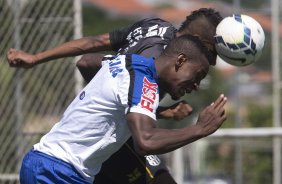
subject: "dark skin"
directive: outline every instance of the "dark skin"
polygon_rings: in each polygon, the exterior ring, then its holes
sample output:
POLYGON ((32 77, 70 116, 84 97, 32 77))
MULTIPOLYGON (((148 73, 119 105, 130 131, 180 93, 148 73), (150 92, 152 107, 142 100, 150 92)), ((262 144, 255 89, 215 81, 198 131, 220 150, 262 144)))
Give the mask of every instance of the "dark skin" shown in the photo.
MULTIPOLYGON (((227 100, 224 95, 220 95, 216 101, 202 110, 195 125, 179 129, 163 129, 157 128, 155 124, 156 122, 148 116, 137 113, 129 113, 127 116, 128 125, 132 133, 133 139, 135 143, 136 149, 140 155, 159 154, 167 153, 211 134, 219 128, 226 119, 224 107, 227 100)), ((167 62, 172 58, 161 57, 156 60, 156 67, 158 75, 159 88, 170 94, 176 100, 186 93, 190 93, 191 91, 196 89, 200 82, 207 74, 209 65, 206 59, 202 56, 200 56, 197 62, 190 62, 184 54, 180 54, 174 57, 175 62, 167 62), (173 80, 169 76, 175 76, 173 80), (183 94, 183 89, 188 89, 184 92, 183 94), (198 62, 203 59, 204 61, 198 62)))
MULTIPOLYGON (((38 64, 46 62, 52 60, 60 58, 65 57, 75 56, 84 54, 82 58, 76 64, 86 82, 89 82, 95 75, 101 67, 101 61, 104 55, 96 52, 105 51, 111 51, 112 49, 109 37, 109 33, 105 33, 97 36, 90 37, 86 37, 76 40, 71 41, 63 44, 55 48, 48 50, 44 52, 33 55, 20 51, 14 49, 10 49, 7 53, 7 58, 9 63, 11 67, 15 67, 30 68, 38 64)), ((208 49, 216 56, 216 55, 214 44, 213 36, 215 33, 215 27, 211 25, 209 21, 205 18, 199 18, 190 23, 189 27, 181 32, 176 32, 176 37, 186 34, 190 34, 199 36, 199 37, 208 49), (204 31, 209 30, 209 36, 202 36, 204 31)), ((168 119, 172 118, 176 120, 180 120, 184 118, 188 115, 192 113, 192 107, 184 101, 181 101, 169 107, 159 107, 157 112, 157 116, 160 120, 163 118, 168 119)), ((160 91, 160 98, 164 97, 165 92, 160 91)), ((215 62, 216 57, 215 58, 211 65, 215 65, 216 61, 215 62)))
MULTIPOLYGON (((202 110, 195 125, 180 129, 169 130, 157 128, 154 120, 147 116, 136 113, 129 113, 127 116, 128 123, 135 143, 136 149, 141 155, 158 154, 169 152, 213 133, 222 125, 226 118, 224 107, 227 98, 222 95, 220 95, 216 101, 202 110)), ((206 58, 202 54, 198 54, 197 62, 190 61, 186 55, 182 54, 167 57, 164 55, 155 60, 158 76, 159 86, 160 90, 170 94, 173 99, 177 100, 184 95, 191 92, 192 90, 196 90, 202 79, 204 78, 208 71, 209 64, 206 58)), ((60 57, 64 57, 70 53, 73 55, 85 54, 86 50, 95 51, 89 41, 91 39, 86 39, 82 38, 62 45, 56 48, 34 55, 29 54, 22 51, 17 51, 11 48, 6 55, 11 66, 18 66, 27 67, 35 65, 36 62, 43 62, 60 57)), ((101 41, 96 44, 103 44, 103 42, 101 41)))
POLYGON ((162 129, 156 128, 155 123, 153 120, 146 116, 141 115, 137 113, 129 113, 127 116, 127 120, 135 142, 136 149, 140 155, 159 154, 166 153, 172 151, 197 140, 207 136, 215 132, 222 124, 225 121, 226 117, 224 113, 224 106, 226 102, 226 98, 222 94, 213 104, 205 108, 200 114, 197 123, 194 125, 180 129, 162 129))
MULTIPOLYGON (((11 67, 31 68, 36 65, 52 60, 60 58, 77 56, 82 55, 88 53, 98 52, 107 50, 111 50, 111 47, 108 33, 100 35, 91 37, 85 37, 75 40, 73 40, 43 52, 36 54, 30 54, 23 51, 14 49, 12 48, 8 50, 7 55, 8 62, 11 67)), ((99 66, 101 66, 101 59, 99 62, 99 66)))
MULTIPOLYGON (((55 59, 80 55, 88 53, 103 51, 107 50, 111 50, 111 47, 108 33, 92 37, 86 37, 76 40, 71 41, 63 44, 59 46, 37 54, 30 54, 20 50, 13 49, 9 49, 7 53, 7 58, 8 62, 11 67, 20 67, 28 69, 34 67, 35 65, 50 61, 55 59)), ((93 78, 96 73, 101 67, 101 61, 104 55, 105 54, 94 54, 84 55, 85 59, 78 61, 77 65, 81 72, 84 78, 89 82, 93 78)), ((176 120, 180 120, 192 113, 192 107, 184 101, 181 101, 169 107, 161 107, 158 111, 157 118, 167 118, 165 119, 173 118, 176 120)), ((163 93, 161 90, 161 97, 163 93)))
MULTIPOLYGON (((14 57, 12 61, 8 60, 11 66, 16 67, 30 68, 40 63, 46 62, 52 59, 83 54, 83 56, 77 63, 77 66, 81 73, 84 79, 88 82, 93 78, 101 66, 101 61, 105 54, 93 53, 95 54, 84 54, 85 53, 89 53, 89 51, 97 52, 107 50, 112 50, 109 38, 109 34, 104 34, 94 37, 84 38, 74 42, 71 42, 59 48, 59 53, 55 50, 37 54, 30 57, 24 53, 20 53, 16 51, 7 52, 7 58, 14 54, 19 55, 14 57)), ((155 141, 154 145, 150 145, 151 141, 147 139, 151 137, 142 136, 141 133, 148 135, 157 133, 155 125, 155 122, 150 119, 147 121, 146 117, 139 122, 138 119, 143 117, 137 117, 141 114, 131 113, 128 116, 128 120, 135 122, 132 129, 141 128, 140 139, 137 138, 140 136, 135 136, 135 142, 140 142, 140 144, 135 144, 137 149, 143 154, 148 153, 156 146, 161 146, 168 141, 160 136, 167 136, 168 130, 159 129, 158 132, 163 132, 158 137, 152 136, 152 141, 155 141), (145 149, 149 147, 149 151, 145 149), (145 121, 148 123, 141 123, 145 121)), ((162 118, 180 120, 184 118, 192 113, 192 107, 184 101, 181 101, 169 107, 158 107, 157 112, 157 119, 162 118)), ((183 34, 191 34, 201 36, 201 30, 208 30, 211 32, 212 38, 215 30, 207 28, 207 21, 203 20, 199 21, 193 21, 188 31, 182 32, 177 32, 177 37, 183 34)), ((185 135, 178 136, 190 140, 188 141, 183 141, 184 144, 195 141, 199 138, 203 137, 205 130, 202 135, 200 131, 195 136, 195 131, 199 130, 200 126, 194 126, 182 131, 185 135), (186 134, 191 136, 185 136, 186 134)), ((168 174, 168 177, 164 171, 164 175, 160 174, 154 178, 154 183, 175 183, 168 174)), ((214 49, 213 40, 209 38, 203 37, 202 40, 210 50, 214 49)), ((160 153, 175 149, 170 147, 168 150, 161 150, 157 151, 155 150, 151 153, 160 153)), ((197 124, 202 126, 201 120, 204 118, 199 118, 197 124)), ((177 138, 178 130, 172 130, 177 138)), ((195 90, 199 84, 195 84, 195 90)))

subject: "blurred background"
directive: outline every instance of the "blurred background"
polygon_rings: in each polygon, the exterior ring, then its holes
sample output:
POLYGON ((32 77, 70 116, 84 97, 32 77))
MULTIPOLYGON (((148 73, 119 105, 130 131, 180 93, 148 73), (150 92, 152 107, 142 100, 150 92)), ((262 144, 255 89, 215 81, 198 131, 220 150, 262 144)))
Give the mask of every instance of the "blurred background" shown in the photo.
MULTIPOLYGON (((157 126, 169 128, 179 128, 196 122, 198 113, 203 107, 211 103, 222 92, 229 98, 226 111, 228 118, 222 128, 211 136, 186 146, 168 154, 163 155, 171 172, 179 184, 232 184, 281 184, 281 106, 281 45, 282 27, 281 0, 192 0, 55 0, 0 0, 0 184, 10 184, 18 183, 18 173, 23 155, 59 120, 66 107, 84 85, 83 80, 74 65, 78 58, 66 58, 43 64, 29 70, 10 68, 5 59, 5 55, 8 48, 15 48, 34 53, 53 47, 61 43, 84 36, 91 36, 111 31, 116 28, 127 26, 143 18, 152 17, 159 17, 169 21, 177 28, 191 11, 204 7, 213 8, 221 13, 223 17, 236 13, 246 14, 256 19, 262 26, 265 32, 266 40, 263 54, 257 62, 249 66, 239 68, 231 66, 218 58, 217 65, 211 68, 209 75, 202 83, 198 92, 187 95, 184 99, 193 107, 194 111, 191 116, 179 122, 160 121, 157 126)), ((167 97, 161 103, 166 106, 174 103, 167 97)))

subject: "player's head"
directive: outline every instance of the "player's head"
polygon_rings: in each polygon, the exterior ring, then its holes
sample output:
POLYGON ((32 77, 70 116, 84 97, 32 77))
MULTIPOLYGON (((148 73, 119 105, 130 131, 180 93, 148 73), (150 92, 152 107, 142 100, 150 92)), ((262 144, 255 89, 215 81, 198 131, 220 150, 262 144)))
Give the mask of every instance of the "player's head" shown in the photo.
POLYGON ((189 93, 193 90, 196 90, 202 79, 207 75, 209 68, 210 53, 208 50, 199 39, 200 38, 190 35, 183 35, 172 40, 165 49, 157 60, 156 64, 158 71, 160 89, 163 90, 171 95, 172 99, 176 100, 186 94, 184 93, 189 93), (157 61, 161 60, 161 62, 157 61))
POLYGON ((202 8, 200 9, 192 12, 191 15, 187 16, 185 21, 181 24, 180 28, 178 29, 177 36, 180 36, 186 34, 191 34, 197 36, 199 36, 202 41, 205 45, 211 52, 212 53, 214 58, 210 64, 215 66, 216 62, 216 58, 217 54, 215 49, 215 45, 214 36, 216 32, 216 28, 217 26, 221 21, 223 19, 219 12, 215 11, 214 9, 208 8, 202 8))

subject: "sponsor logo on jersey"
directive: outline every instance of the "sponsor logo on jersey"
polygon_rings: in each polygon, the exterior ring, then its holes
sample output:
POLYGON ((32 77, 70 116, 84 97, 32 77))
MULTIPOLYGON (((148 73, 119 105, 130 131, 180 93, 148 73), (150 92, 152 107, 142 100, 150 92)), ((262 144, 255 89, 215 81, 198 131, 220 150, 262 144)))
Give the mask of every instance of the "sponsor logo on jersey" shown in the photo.
POLYGON ((149 81, 145 76, 143 79, 143 84, 141 100, 141 107, 146 109, 150 111, 151 112, 153 112, 153 106, 157 96, 157 84, 149 81))
POLYGON ((142 172, 137 168, 135 168, 131 173, 127 174, 128 180, 129 183, 133 183, 137 180, 142 176, 142 172))
POLYGON ((82 100, 84 99, 85 95, 85 91, 82 91, 79 96, 79 99, 82 100))
POLYGON ((118 57, 114 59, 109 62, 109 70, 112 75, 112 77, 116 78, 114 77, 116 77, 118 73, 122 72, 123 70, 121 67, 121 61, 120 57, 118 57))
POLYGON ((138 41, 144 38, 155 37, 160 37, 163 41, 164 39, 164 35, 166 32, 168 28, 169 27, 160 27, 157 23, 156 25, 149 27, 146 29, 142 29, 142 27, 138 27, 129 33, 126 39, 128 40, 129 44, 129 46, 123 50, 126 52, 130 47, 133 47, 138 44, 138 41))
POLYGON ((157 166, 160 165, 161 161, 156 155, 147 155, 149 156, 145 156, 147 161, 149 164, 149 165, 153 166, 157 166))

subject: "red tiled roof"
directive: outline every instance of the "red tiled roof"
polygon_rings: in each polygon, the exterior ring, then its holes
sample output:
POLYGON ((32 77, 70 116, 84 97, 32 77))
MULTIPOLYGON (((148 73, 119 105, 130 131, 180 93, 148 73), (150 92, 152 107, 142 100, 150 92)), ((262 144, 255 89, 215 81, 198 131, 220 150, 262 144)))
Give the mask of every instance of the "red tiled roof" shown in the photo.
POLYGON ((161 9, 157 11, 157 16, 171 22, 177 22, 177 23, 181 22, 185 20, 186 16, 192 13, 192 11, 202 8, 215 8, 215 5, 211 3, 207 3, 201 2, 202 3, 196 2, 192 2, 194 3, 188 4, 190 5, 185 8, 179 9, 173 8, 161 9))
MULTIPOLYGON (((135 0, 124 0, 120 1, 116 0, 84 0, 92 3, 99 7, 104 9, 107 11, 123 16, 131 16, 135 17, 138 16, 145 17, 156 16, 164 19, 173 23, 178 24, 185 20, 186 16, 190 14, 191 12, 200 8, 213 8, 220 12, 223 16, 227 16, 233 14, 233 8, 224 4, 216 2, 211 3, 199 0, 190 0, 188 5, 184 8, 179 9, 172 7, 161 9, 152 6, 146 5, 141 3, 141 1, 135 0)), ((254 12, 249 12, 251 11, 245 12, 243 11, 241 12, 252 17, 258 21, 266 32, 270 32, 272 27, 271 26, 271 20, 268 16, 254 12)), ((258 80, 267 81, 271 80, 271 73, 267 72, 262 72, 252 77, 258 80)), ((235 71, 235 67, 225 67, 221 69, 224 75, 233 75, 235 71)), ((280 31, 280 35, 282 35, 282 22, 279 27, 280 31)))
POLYGON ((250 77, 253 77, 251 78, 253 81, 268 82, 272 81, 272 74, 268 71, 260 71, 262 72, 258 72, 250 77))
MULTIPOLYGON (((270 18, 267 16, 260 14, 256 12, 250 12, 246 13, 246 14, 252 17, 258 21, 261 25, 265 31, 270 32, 271 32, 272 27, 272 23, 270 18)), ((282 23, 280 23, 279 30, 279 34, 282 35, 282 23)))
POLYGON ((147 6, 138 2, 139 1, 133 0, 124 0, 120 1, 116 0, 86 0, 90 2, 91 2, 101 8, 103 8, 109 11, 121 14, 130 15, 131 13, 131 15, 151 13, 152 12, 152 8, 151 6, 147 6))
MULTIPOLYGON (((179 23, 183 21, 187 15, 189 15, 192 11, 200 8, 207 7, 213 8, 219 11, 223 16, 227 16, 228 14, 232 14, 232 7, 219 3, 211 3, 198 0, 199 1, 189 1, 189 6, 186 8, 177 9, 175 8, 158 9, 152 6, 146 5, 136 0, 124 0, 120 1, 116 0, 84 0, 92 3, 99 7, 116 14, 127 16, 156 16, 164 19, 173 23, 179 23)), ((254 18, 262 25, 263 29, 267 32, 271 32, 271 21, 269 17, 259 13, 255 12, 251 12, 242 12, 254 18)), ((282 22, 279 28, 281 37, 282 35, 282 22)))

